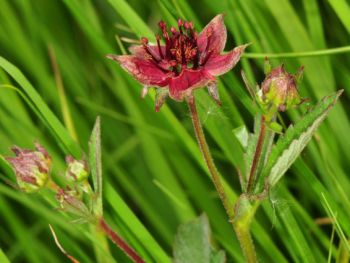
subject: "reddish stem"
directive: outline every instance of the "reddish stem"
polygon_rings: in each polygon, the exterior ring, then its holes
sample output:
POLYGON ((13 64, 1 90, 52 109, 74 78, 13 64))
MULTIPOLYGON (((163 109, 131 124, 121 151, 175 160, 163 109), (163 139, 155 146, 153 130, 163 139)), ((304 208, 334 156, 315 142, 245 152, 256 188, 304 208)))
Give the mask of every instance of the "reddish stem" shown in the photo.
POLYGON ((199 118, 194 97, 192 96, 187 99, 189 108, 196 137, 199 146, 204 159, 210 174, 215 187, 221 200, 229 218, 230 222, 232 223, 234 219, 234 214, 233 207, 230 202, 227 196, 224 188, 220 178, 220 175, 211 156, 209 148, 206 141, 205 137, 199 118))
POLYGON ((125 253, 133 262, 138 263, 145 263, 145 261, 138 255, 134 249, 130 246, 114 231, 111 228, 102 217, 99 221, 99 225, 108 238, 123 251, 125 252, 125 253))
POLYGON ((264 142, 265 132, 266 134, 265 118, 263 115, 261 118, 261 126, 258 140, 255 153, 254 156, 252 166, 250 171, 249 180, 248 178, 247 192, 249 192, 251 191, 254 184, 256 177, 255 179, 256 172, 260 158, 263 145, 264 142))

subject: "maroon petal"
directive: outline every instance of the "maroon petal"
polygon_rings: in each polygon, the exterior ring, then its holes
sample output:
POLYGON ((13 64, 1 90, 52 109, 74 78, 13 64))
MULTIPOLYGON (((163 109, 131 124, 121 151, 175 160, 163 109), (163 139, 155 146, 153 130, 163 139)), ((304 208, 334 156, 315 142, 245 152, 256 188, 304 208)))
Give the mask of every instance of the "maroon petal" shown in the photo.
POLYGON ((107 58, 117 61, 122 67, 124 69, 128 72, 137 80, 141 83, 145 85, 155 86, 162 87, 166 86, 168 84, 171 73, 161 69, 155 64, 151 61, 140 58, 133 55, 120 55, 122 56, 114 55, 107 55, 107 58))
POLYGON ((219 53, 224 49, 226 41, 227 35, 226 28, 224 22, 224 14, 219 14, 211 20, 198 36, 197 43, 199 51, 202 56, 206 56, 209 51, 210 51, 215 55, 219 53))
MULTIPOLYGON (((129 47, 129 51, 134 55, 140 58, 146 59, 144 58, 148 56, 150 56, 149 55, 145 49, 144 46, 140 45, 134 45, 129 47)), ((154 46, 148 45, 147 47, 154 57, 159 60, 162 60, 162 56, 166 55, 165 54, 165 46, 160 46, 160 51, 158 47, 159 46, 154 46), (162 52, 162 54, 159 53, 162 52)))
POLYGON ((175 100, 181 101, 183 100, 185 96, 189 95, 193 89, 205 86, 208 82, 216 80, 214 78, 208 74, 205 70, 198 70, 184 69, 179 76, 178 76, 174 78, 170 79, 169 86, 170 97, 174 99, 175 100))
POLYGON ((209 73, 214 76, 222 75, 230 70, 236 65, 244 51, 244 49, 248 46, 246 45, 242 45, 237 47, 230 52, 226 54, 213 56, 210 57, 204 66, 204 67, 207 71, 209 73))

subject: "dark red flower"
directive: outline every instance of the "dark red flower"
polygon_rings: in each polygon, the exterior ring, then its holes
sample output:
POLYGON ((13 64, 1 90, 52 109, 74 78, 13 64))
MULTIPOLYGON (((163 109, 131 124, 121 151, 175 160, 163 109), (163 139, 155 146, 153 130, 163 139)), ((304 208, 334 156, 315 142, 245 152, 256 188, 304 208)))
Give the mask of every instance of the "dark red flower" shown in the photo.
POLYGON ((223 14, 215 16, 199 35, 195 30, 192 22, 178 20, 178 30, 171 26, 169 33, 166 23, 162 21, 159 24, 165 44, 161 46, 159 34, 156 37, 157 45, 150 45, 147 38, 141 38, 141 46, 133 46, 129 49, 132 55, 107 55, 108 58, 116 61, 137 80, 145 86, 141 95, 146 96, 149 87, 156 87, 159 95, 156 104, 156 111, 163 104, 168 93, 173 100, 181 101, 188 96, 192 94, 193 89, 199 88, 207 86, 211 96, 220 104, 216 84, 216 77, 225 73, 232 69, 239 60, 243 52, 247 45, 239 46, 227 53, 221 54, 225 46, 227 34, 223 19, 223 14))

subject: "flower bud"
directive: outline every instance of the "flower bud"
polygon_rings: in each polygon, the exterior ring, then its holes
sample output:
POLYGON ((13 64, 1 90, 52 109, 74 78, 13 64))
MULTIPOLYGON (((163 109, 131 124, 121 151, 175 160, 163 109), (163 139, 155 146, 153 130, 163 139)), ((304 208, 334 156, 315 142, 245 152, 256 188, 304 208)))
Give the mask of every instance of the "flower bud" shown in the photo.
POLYGON ((66 172, 66 177, 70 180, 76 182, 81 182, 87 179, 89 174, 88 167, 88 166, 85 160, 76 160, 71 156, 67 156, 66 158, 66 162, 68 166, 66 172))
POLYGON ((18 186, 23 191, 29 193, 37 192, 38 191, 45 186, 48 178, 51 166, 51 158, 45 149, 37 142, 35 145, 36 150, 21 149, 20 147, 15 146, 11 149, 15 153, 16 157, 7 157, 6 159, 12 166, 15 172, 18 186))
POLYGON ((266 77, 261 86, 261 90, 260 97, 262 104, 268 106, 270 109, 272 105, 279 111, 284 111, 298 105, 303 101, 298 92, 297 87, 297 77, 300 78, 301 73, 300 69, 298 75, 298 76, 286 72, 283 65, 272 70, 266 77))

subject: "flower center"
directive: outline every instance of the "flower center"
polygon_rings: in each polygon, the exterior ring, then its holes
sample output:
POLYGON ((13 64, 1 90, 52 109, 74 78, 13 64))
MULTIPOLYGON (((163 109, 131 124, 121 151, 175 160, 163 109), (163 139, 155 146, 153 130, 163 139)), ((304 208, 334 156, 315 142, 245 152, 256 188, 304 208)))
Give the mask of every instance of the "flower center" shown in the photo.
POLYGON ((165 69, 173 71, 177 75, 181 73, 182 69, 187 68, 196 69, 201 64, 199 60, 199 53, 197 43, 197 33, 195 30, 192 22, 183 21, 179 18, 178 23, 178 29, 171 27, 169 32, 166 24, 163 20, 158 23, 162 33, 162 36, 156 34, 157 45, 157 49, 152 49, 148 44, 148 38, 142 38, 141 42, 147 53, 147 60, 148 58, 165 70, 164 63, 168 67, 165 69), (160 45, 161 38, 163 38, 165 43, 165 48, 160 45), (167 60, 167 64, 163 62, 167 60))

